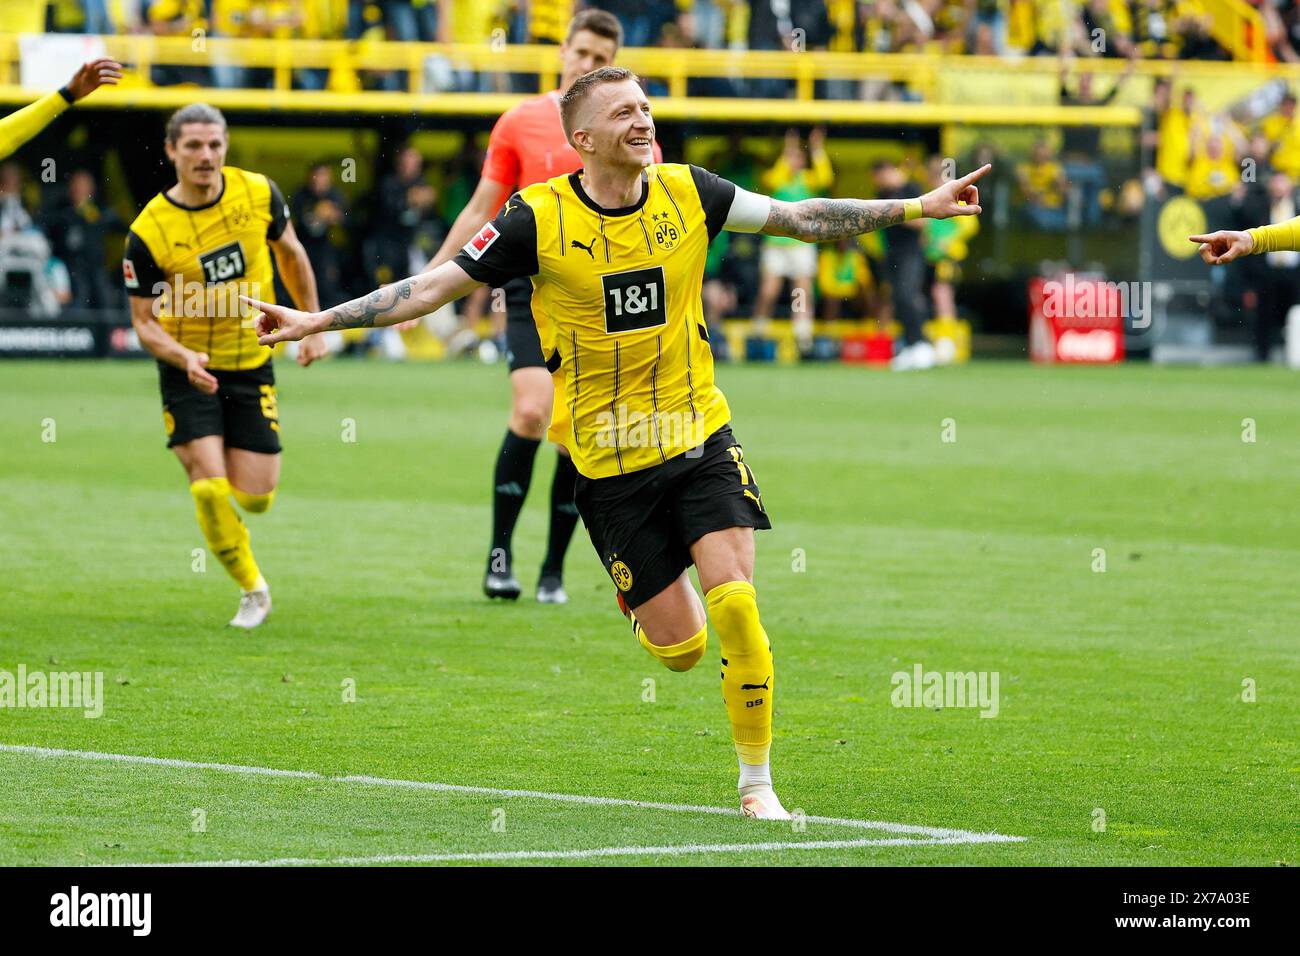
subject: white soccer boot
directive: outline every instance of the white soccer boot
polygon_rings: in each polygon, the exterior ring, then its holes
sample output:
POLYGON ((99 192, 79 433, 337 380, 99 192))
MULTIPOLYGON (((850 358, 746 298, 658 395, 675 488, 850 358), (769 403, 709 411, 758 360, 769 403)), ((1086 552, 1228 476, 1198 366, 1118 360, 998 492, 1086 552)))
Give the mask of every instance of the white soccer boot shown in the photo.
POLYGON ((262 624, 271 611, 272 603, 268 584, 260 574, 252 590, 242 591, 238 610, 234 618, 229 622, 229 626, 247 629, 252 629, 262 624))
POLYGON ((769 787, 755 789, 741 797, 741 809, 744 816, 757 819, 787 821, 792 819, 790 813, 782 806, 773 789, 769 787))

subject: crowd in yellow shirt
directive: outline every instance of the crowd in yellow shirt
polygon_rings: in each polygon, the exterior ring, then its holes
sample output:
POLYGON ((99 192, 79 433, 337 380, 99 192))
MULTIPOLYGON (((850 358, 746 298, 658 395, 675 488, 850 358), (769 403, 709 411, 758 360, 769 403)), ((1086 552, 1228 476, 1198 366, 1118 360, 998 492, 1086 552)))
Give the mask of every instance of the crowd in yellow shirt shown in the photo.
POLYGON ((1288 91, 1275 111, 1252 123, 1240 123, 1225 112, 1212 113, 1205 109, 1194 91, 1186 88, 1175 98, 1167 91, 1157 91, 1155 170, 1166 184, 1180 189, 1193 198, 1204 200, 1227 195, 1245 183, 1262 177, 1263 171, 1259 167, 1283 173, 1300 183, 1300 125, 1296 121, 1296 98, 1288 91))

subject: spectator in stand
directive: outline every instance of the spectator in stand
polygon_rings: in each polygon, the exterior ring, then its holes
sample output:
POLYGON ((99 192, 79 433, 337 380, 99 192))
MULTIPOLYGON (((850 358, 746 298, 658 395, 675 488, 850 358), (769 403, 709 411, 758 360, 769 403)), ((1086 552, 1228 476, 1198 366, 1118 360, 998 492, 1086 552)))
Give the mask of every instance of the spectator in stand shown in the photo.
POLYGON ((344 226, 347 215, 347 202, 332 182, 332 165, 319 161, 311 166, 307 180, 291 199, 291 213, 299 237, 307 253, 316 278, 320 303, 330 305, 344 301, 347 297, 342 278, 342 251, 348 240, 344 226))
POLYGON ((54 317, 69 297, 66 268, 51 257, 49 242, 34 225, 23 198, 24 174, 22 168, 13 162, 6 162, 0 168, 0 308, 22 308, 35 317, 54 317))
MULTIPOLYGON (((1102 214, 1101 195, 1108 185, 1105 167, 1101 160, 1100 128, 1092 124, 1067 126, 1062 130, 1064 170, 1070 187, 1077 197, 1080 223, 1085 226, 1094 226, 1100 223, 1102 214)), ((1062 59, 1060 76, 1060 102, 1062 106, 1102 106, 1111 104, 1133 72, 1135 61, 1129 58, 1125 71, 1115 82, 1104 96, 1096 95, 1092 73, 1085 71, 1078 74, 1076 92, 1071 93, 1067 85, 1069 69, 1068 61, 1062 59)))
POLYGON ((108 236, 114 233, 125 233, 126 227, 112 208, 102 207, 95 201, 96 183, 91 173, 83 169, 74 171, 70 178, 66 195, 43 218, 42 224, 50 242, 52 251, 66 266, 70 279, 70 306, 82 309, 109 309, 121 304, 119 286, 111 280, 108 265, 108 236))
POLYGON ((1216 116, 1209 123, 1194 127, 1190 148, 1190 161, 1185 188, 1186 194, 1196 199, 1209 199, 1227 195, 1240 183, 1242 171, 1237 158, 1246 152, 1246 144, 1240 131, 1227 116, 1216 116))
MULTIPOLYGON (((922 328, 926 314, 925 283, 926 264, 922 246, 922 234, 926 219, 918 219, 896 225, 883 230, 886 253, 881 279, 890 285, 893 317, 903 328, 903 346, 893 358, 892 367, 900 371, 930 368, 936 364, 935 348, 924 336, 922 328)), ((895 161, 877 161, 873 168, 877 199, 899 199, 922 194, 926 190, 911 180, 895 161)))
POLYGON ((1111 58, 1133 58, 1136 54, 1136 48, 1132 39, 1132 22, 1130 10, 1125 3, 1114 0, 1087 0, 1081 11, 1081 17, 1085 49, 1082 53, 1111 58))
POLYGON ((1295 180, 1300 181, 1300 125, 1296 118, 1297 98, 1288 91, 1283 97, 1277 114, 1265 118, 1260 125, 1260 130, 1268 139, 1273 149, 1272 162, 1275 167, 1295 180))
POLYGON ((1199 0, 1180 0, 1173 6, 1172 33, 1178 38, 1179 58, 1191 60, 1221 60, 1230 59, 1230 55, 1214 40, 1212 34, 1213 18, 1199 0))
POLYGON ((558 45, 563 43, 566 38, 568 26, 574 14, 574 0, 530 0, 527 11, 528 15, 528 40, 532 43, 558 45))
POLYGON ((5 162, 0 168, 0 239, 33 227, 33 221, 27 210, 23 197, 24 175, 22 168, 16 162, 5 162))
POLYGON ((1169 106, 1159 115, 1157 127, 1156 169, 1167 186, 1172 188, 1175 193, 1185 191, 1192 158, 1192 142, 1206 122, 1202 114, 1194 91, 1189 88, 1184 90, 1181 98, 1169 97, 1169 106))
MULTIPOLYGON (((750 50, 791 50, 802 51, 826 48, 830 40, 831 28, 824 0, 751 0, 748 34, 748 45, 750 50)), ((792 88, 791 81, 774 78, 757 78, 749 82, 749 95, 761 98, 785 98, 792 88)))
POLYGON ((1172 32, 1170 0, 1136 0, 1131 14, 1134 44, 1137 56, 1144 59, 1172 59, 1178 56, 1178 43, 1172 32))
POLYGON ((418 232, 425 221, 435 216, 436 191, 426 182, 423 157, 417 149, 408 145, 397 152, 393 171, 380 182, 375 223, 376 252, 377 256, 375 279, 380 285, 418 273, 427 259, 418 259, 420 254, 415 244, 418 232))
POLYGON ((843 314, 852 319, 864 319, 872 314, 873 281, 867 258, 857 239, 842 239, 835 243, 824 244, 819 248, 818 263, 818 288, 822 319, 828 322, 838 321, 843 314))
POLYGON ((623 26, 624 48, 650 47, 654 45, 665 24, 677 19, 677 10, 674 0, 602 0, 598 3, 592 4, 615 15, 623 26))
MULTIPOLYGON (((765 236, 762 243, 760 288, 754 311, 755 330, 761 332, 765 329, 778 295, 787 280, 791 285, 791 320, 796 340, 801 351, 807 352, 811 348, 813 327, 813 280, 817 272, 816 245, 786 237, 765 236)), ((809 136, 807 157, 804 152, 797 130, 787 130, 783 152, 762 179, 763 192, 778 200, 794 202, 824 194, 833 183, 834 173, 825 146, 825 129, 818 127, 809 136)))
MULTIPOLYGON (((1284 326, 1287 314, 1293 305, 1300 301, 1300 251, 1275 251, 1254 258, 1263 259, 1257 286, 1258 302, 1253 331, 1254 356, 1258 362, 1267 362, 1280 329, 1284 326)), ((1279 171, 1270 176, 1267 183, 1268 217, 1255 222, 1284 222, 1300 215, 1300 202, 1293 179, 1279 171)))
MULTIPOLYGON (((1288 62, 1297 62, 1300 58, 1300 6, 1300 0, 1276 0, 1275 7, 1282 32, 1272 47, 1279 59, 1288 62)), ((1257 4, 1261 0, 1254 0, 1257 4)))
POLYGON ((1051 148, 1046 142, 1040 141, 1033 146, 1030 161, 1017 166, 1017 178, 1023 200, 1023 212, 1030 223, 1040 230, 1051 232, 1063 232, 1066 228, 1065 192, 1068 185, 1064 170, 1054 157, 1051 148))
MULTIPOLYGON (((157 36, 193 36, 195 30, 206 23, 204 0, 154 0, 147 9, 147 30, 157 36)), ((152 82, 158 85, 174 85, 184 83, 193 83, 200 86, 210 85, 211 79, 207 67, 191 66, 164 66, 152 66, 151 73, 152 82)))
POLYGON ((990 55, 1005 56, 1008 51, 1009 14, 1009 0, 964 0, 965 24, 965 46, 967 51, 980 55, 990 55))

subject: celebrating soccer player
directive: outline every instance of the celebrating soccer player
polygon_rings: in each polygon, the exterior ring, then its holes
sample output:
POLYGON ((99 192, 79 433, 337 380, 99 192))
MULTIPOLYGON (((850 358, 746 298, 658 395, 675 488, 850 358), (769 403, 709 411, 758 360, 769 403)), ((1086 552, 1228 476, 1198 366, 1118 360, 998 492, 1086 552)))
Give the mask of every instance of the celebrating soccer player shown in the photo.
POLYGON ((0 120, 0 159, 6 158, 41 131, 70 106, 103 85, 116 85, 123 74, 121 64, 109 58, 101 58, 84 64, 64 87, 9 115, 0 120))
MULTIPOLYGON (((502 115, 493 128, 480 180, 468 204, 457 218, 441 248, 423 271, 428 271, 453 258, 514 191, 582 168, 582 159, 568 142, 560 118, 560 99, 579 76, 612 63, 622 40, 622 29, 616 16, 591 8, 578 14, 569 25, 565 42, 560 46, 561 76, 559 89, 520 103, 502 115)), ((530 484, 537 450, 551 420, 554 388, 542 351, 532 313, 532 286, 526 277, 519 277, 503 283, 512 404, 508 427, 495 463, 492 534, 483 586, 486 595, 515 600, 522 589, 513 572, 512 537, 530 484)), ((568 599, 563 587, 563 562, 578 516, 573 502, 576 474, 571 459, 561 448, 552 482, 549 536, 536 591, 538 602, 564 604, 568 599)))
POLYGON ((298 339, 323 330, 391 325, 432 311, 480 286, 529 277, 533 288, 533 312, 547 366, 557 376, 556 406, 549 437, 569 450, 578 472, 576 503, 595 547, 620 596, 640 645, 672 671, 687 671, 704 657, 709 620, 720 638, 722 692, 739 761, 741 808, 749 817, 789 819, 772 787, 769 763, 775 683, 771 646, 760 619, 753 580, 754 529, 771 527, 753 470, 729 426, 730 410, 716 384, 701 300, 703 269, 709 243, 723 229, 819 241, 837 240, 925 216, 939 218, 981 213, 976 183, 988 165, 917 198, 872 201, 812 198, 790 203, 751 193, 697 166, 651 163, 655 126, 637 76, 620 68, 602 68, 575 80, 560 101, 565 134, 583 159, 583 170, 519 190, 452 261, 325 312, 307 313, 257 301, 262 344, 298 339), (703 606, 686 573, 694 563, 706 601, 703 606))
MULTIPOLYGON (((250 629, 262 623, 271 609, 269 588, 254 559, 247 530, 231 502, 232 497, 248 513, 262 513, 271 506, 280 471, 280 427, 270 349, 258 343, 251 312, 238 300, 240 295, 274 298, 272 252, 285 284, 297 304, 311 311, 319 308, 314 275, 305 250, 294 232, 286 202, 275 183, 265 176, 224 164, 230 137, 224 115, 207 104, 192 104, 176 112, 167 123, 165 149, 176 170, 177 184, 151 199, 130 228, 123 263, 124 284, 130 297, 132 322, 141 343, 158 361, 164 423, 169 443, 187 474, 200 526, 210 549, 241 587, 242 595, 232 626, 250 629)), ((306 365, 327 351, 321 338, 310 338, 299 349, 299 363, 306 365)))

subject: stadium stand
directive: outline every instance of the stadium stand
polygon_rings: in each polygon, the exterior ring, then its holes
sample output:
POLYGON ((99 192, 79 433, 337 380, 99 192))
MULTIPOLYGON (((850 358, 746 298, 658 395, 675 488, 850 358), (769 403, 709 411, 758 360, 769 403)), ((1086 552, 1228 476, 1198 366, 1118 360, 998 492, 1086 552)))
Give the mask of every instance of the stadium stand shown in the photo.
MULTIPOLYGON (((787 127, 825 126, 835 175, 816 189, 831 195, 875 195, 875 165, 892 161, 910 181, 928 179, 927 165, 948 160, 963 169, 981 156, 996 161, 982 230, 956 245, 983 277, 976 289, 955 269, 955 311, 982 332, 1024 335, 1025 277, 1054 269, 1088 269, 1118 278, 1162 277, 1150 261, 1170 259, 1157 220, 1170 199, 1190 197, 1211 217, 1244 208, 1274 175, 1300 178, 1300 143, 1294 122, 1300 7, 1229 0, 1096 0, 1064 4, 1042 0, 815 0, 805 3, 727 0, 610 2, 630 41, 619 60, 645 78, 671 158, 707 164, 738 182, 760 188, 762 172, 780 159, 787 127), (1124 247, 1143 249, 1142 265, 1124 247)), ((281 182, 329 297, 349 295, 426 257, 473 190, 487 123, 521 96, 555 84, 555 45, 575 7, 572 0, 485 3, 199 0, 93 0, 87 3, 0 3, 0 102, 16 107, 33 98, 21 81, 32 35, 96 33, 96 47, 129 65, 122 87, 85 107, 83 125, 129 105, 153 118, 199 98, 240 116, 251 132, 235 149, 256 149, 281 182), (300 146, 281 147, 260 133, 288 124, 300 146), (351 156, 361 173, 340 167, 351 156)), ((157 184, 133 164, 112 177, 110 156, 86 161, 94 198, 70 199, 65 176, 52 191, 37 183, 34 146, 20 156, 29 188, 4 198, 26 262, 45 243, 49 265, 7 285, 6 302, 39 313, 119 305, 113 283, 82 276, 96 252, 69 253, 66 236, 88 234, 110 277, 122 227, 157 184)), ((864 332, 860 321, 896 331, 888 244, 872 237, 854 249, 826 250, 794 279, 814 292, 818 329, 839 338, 864 332)), ((788 318, 787 295, 760 302, 763 244, 730 238, 709 260, 708 312, 735 354, 747 354, 745 316, 788 318)), ((491 338, 491 312, 474 299, 437 338, 458 334, 457 353, 474 344, 462 325, 491 338)), ((906 296, 909 340, 916 336, 910 303, 929 301, 921 316, 937 319, 935 262, 954 260, 927 244, 927 292, 906 296)), ((1253 300, 1249 289, 1217 288, 1216 330, 1251 324, 1228 314, 1253 300)), ((445 344, 414 341, 389 353, 443 354, 445 344)))

